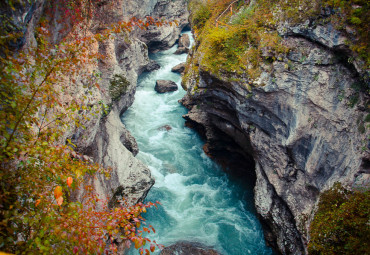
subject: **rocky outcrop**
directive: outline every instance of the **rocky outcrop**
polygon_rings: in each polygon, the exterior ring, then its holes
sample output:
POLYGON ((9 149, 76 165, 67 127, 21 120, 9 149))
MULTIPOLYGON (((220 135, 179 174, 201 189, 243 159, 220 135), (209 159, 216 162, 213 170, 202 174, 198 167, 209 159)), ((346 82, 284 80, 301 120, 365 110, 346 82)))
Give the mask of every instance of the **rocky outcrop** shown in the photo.
POLYGON ((154 89, 159 93, 163 93, 170 92, 178 90, 178 87, 176 83, 172 81, 168 80, 157 80, 154 89))
POLYGON ((142 41, 147 44, 150 51, 164 50, 174 45, 180 34, 182 29, 189 24, 188 20, 189 14, 187 8, 187 1, 185 0, 174 1, 168 0, 141 0, 137 1, 133 1, 125 2, 126 14, 134 16, 138 15, 143 18, 147 15, 160 18, 166 21, 171 21, 176 20, 179 25, 165 26, 152 26, 146 31, 138 31, 138 38, 142 41))
POLYGON ((219 253, 215 250, 209 247, 207 247, 199 243, 193 242, 178 242, 174 244, 166 247, 165 247, 160 254, 163 255, 190 255, 188 254, 195 255, 219 255, 219 253))
POLYGON ((179 39, 178 45, 179 49, 180 47, 184 47, 189 48, 190 46, 190 38, 188 34, 184 34, 182 35, 181 35, 179 39))
POLYGON ((161 66, 155 61, 154 60, 150 60, 149 64, 145 66, 145 69, 144 67, 143 72, 149 72, 160 69, 161 66))
POLYGON ((171 71, 176 73, 180 73, 180 74, 184 72, 185 68, 185 63, 181 63, 177 65, 172 68, 171 71))
POLYGON ((245 167, 243 171, 254 171, 256 176, 255 195, 255 205, 265 230, 266 241, 282 254, 307 254, 306 245, 309 240, 308 229, 320 193, 338 181, 348 185, 359 183, 369 183, 369 166, 368 129, 365 129, 366 103, 369 99, 367 94, 361 92, 369 86, 356 65, 348 62, 351 52, 340 43, 342 35, 327 24, 327 26, 305 26, 304 30, 292 27, 279 30, 284 36, 283 43, 293 50, 285 56, 281 55, 269 65, 265 63, 261 65, 262 73, 251 89, 248 78, 230 73, 212 74, 202 66, 196 56, 201 57, 196 51, 190 53, 192 57, 188 61, 189 69, 188 78, 184 84, 187 89, 187 94, 182 102, 190 111, 185 117, 190 125, 201 131, 207 139, 207 151, 212 154, 212 150, 222 148, 229 151, 231 147, 241 155, 253 156, 254 166, 245 167), (220 143, 215 134, 221 137, 230 137, 232 146, 224 140, 220 143))

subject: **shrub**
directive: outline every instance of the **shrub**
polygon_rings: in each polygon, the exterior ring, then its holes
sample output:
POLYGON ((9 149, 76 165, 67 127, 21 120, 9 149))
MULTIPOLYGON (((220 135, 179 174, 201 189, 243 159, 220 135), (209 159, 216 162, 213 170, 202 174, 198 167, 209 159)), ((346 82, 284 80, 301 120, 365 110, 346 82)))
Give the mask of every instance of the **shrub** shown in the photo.
POLYGON ((192 25, 197 29, 202 29, 204 26, 207 20, 211 17, 211 13, 209 7, 204 3, 200 1, 192 1, 191 4, 190 8, 194 10, 192 13, 191 17, 192 25))
POLYGON ((116 74, 110 82, 109 92, 111 97, 113 101, 115 101, 119 100, 122 95, 126 92, 129 85, 130 84, 128 80, 122 75, 120 75, 116 74))
POLYGON ((363 190, 349 190, 344 188, 337 182, 331 189, 321 194, 318 209, 312 222, 310 228, 310 241, 308 245, 309 254, 323 254, 328 255, 349 254, 353 255, 358 254, 369 254, 370 240, 369 242, 370 228, 368 224, 370 216, 370 193, 369 189, 363 190))

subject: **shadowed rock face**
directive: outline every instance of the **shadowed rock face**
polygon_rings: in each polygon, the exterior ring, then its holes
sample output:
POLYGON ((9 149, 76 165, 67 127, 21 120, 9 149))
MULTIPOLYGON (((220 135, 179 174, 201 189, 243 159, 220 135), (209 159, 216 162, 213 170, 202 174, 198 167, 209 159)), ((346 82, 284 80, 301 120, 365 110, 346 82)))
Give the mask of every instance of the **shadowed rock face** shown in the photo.
POLYGON ((160 254, 163 255, 220 255, 218 252, 209 247, 207 247, 199 243, 191 242, 178 242, 174 244, 166 247, 165 247, 160 254))
MULTIPOLYGON (((261 65, 262 73, 251 92, 244 86, 249 82, 245 77, 235 77, 232 82, 228 78, 234 74, 228 74, 215 76, 199 66, 199 73, 189 73, 194 76, 185 83, 188 93, 181 101, 190 111, 185 117, 189 125, 194 126, 206 136, 208 145, 205 149, 210 153, 220 140, 213 134, 217 132, 229 137, 241 148, 242 153, 254 158, 256 175, 255 196, 256 209, 264 226, 266 241, 282 254, 306 254, 307 232, 319 194, 337 181, 350 185, 361 183, 369 183, 368 153, 362 149, 363 142, 367 140, 366 133, 362 133, 360 128, 366 115, 365 106, 368 96, 364 93, 357 93, 351 86, 363 82, 362 73, 356 66, 348 65, 347 56, 343 50, 338 51, 338 48, 344 47, 338 39, 338 32, 325 28, 307 27, 303 30, 292 27, 281 30, 287 32, 283 42, 293 50, 288 55, 273 62, 270 66, 261 65), (356 93, 359 98, 353 108, 349 106, 350 100, 356 93)), ((202 55, 191 52, 190 64, 199 63, 193 56, 202 55)), ((246 168, 239 171, 251 171, 246 168)))
POLYGON ((173 72, 180 73, 180 74, 184 72, 185 68, 185 63, 181 63, 175 66, 170 70, 173 72))
POLYGON ((178 87, 176 83, 172 81, 168 80, 158 80, 157 79, 156 84, 154 89, 159 93, 163 93, 170 92, 178 90, 178 87))

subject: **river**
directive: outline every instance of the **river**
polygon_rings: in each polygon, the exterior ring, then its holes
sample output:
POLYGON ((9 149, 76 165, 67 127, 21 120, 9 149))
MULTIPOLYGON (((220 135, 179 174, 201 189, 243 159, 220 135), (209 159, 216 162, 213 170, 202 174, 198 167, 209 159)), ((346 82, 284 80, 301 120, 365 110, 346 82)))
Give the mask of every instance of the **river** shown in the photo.
MULTIPOLYGON (((127 128, 137 140, 140 152, 137 157, 145 163, 151 170, 156 182, 148 195, 146 201, 158 201, 162 204, 156 209, 150 209, 144 216, 147 220, 147 224, 153 225, 156 230, 156 234, 151 234, 147 237, 167 246, 179 241, 196 241, 212 247, 225 255, 264 254, 273 254, 270 248, 266 247, 261 226, 257 218, 253 203, 253 181, 243 180, 233 178, 224 173, 220 166, 206 156, 202 149, 203 143, 200 137, 195 131, 184 126, 182 115, 187 113, 187 109, 177 102, 187 93, 180 87, 181 75, 171 72, 172 67, 186 60, 186 54, 174 55, 177 45, 170 49, 149 56, 162 66, 159 70, 142 74, 139 78, 134 104, 120 117, 127 128), (160 79, 171 80, 179 84, 179 90, 175 92, 160 94, 154 91, 155 81, 160 79), (169 125, 172 129, 166 130, 163 125, 169 125)), ((131 250, 129 254, 138 254, 138 250, 131 250)))

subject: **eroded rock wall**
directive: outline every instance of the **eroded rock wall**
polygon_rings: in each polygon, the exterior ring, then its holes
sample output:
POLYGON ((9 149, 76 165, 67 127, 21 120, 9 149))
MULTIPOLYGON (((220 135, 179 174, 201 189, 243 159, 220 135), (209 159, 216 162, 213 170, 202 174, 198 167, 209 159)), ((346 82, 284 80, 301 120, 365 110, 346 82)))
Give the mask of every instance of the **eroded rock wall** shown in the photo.
MULTIPOLYGON (((101 54, 105 57, 97 63, 86 68, 86 74, 100 74, 99 87, 85 85, 83 80, 75 77, 77 81, 65 95, 65 101, 72 100, 82 100, 103 109, 82 122, 85 128, 73 126, 66 133, 64 138, 70 138, 80 153, 90 156, 96 162, 113 169, 110 178, 101 175, 94 179, 86 179, 86 184, 92 184, 100 198, 111 198, 115 195, 125 197, 132 203, 143 200, 154 182, 149 169, 141 162, 134 157, 139 151, 135 140, 121 122, 120 115, 133 103, 138 75, 148 69, 147 65, 153 65, 148 58, 148 45, 154 50, 169 48, 174 44, 183 27, 188 24, 188 13, 185 0, 169 1, 153 0, 121 1, 104 1, 98 5, 96 15, 88 22, 89 26, 88 33, 94 34, 106 28, 111 24, 122 20, 127 21, 134 16, 143 19, 147 16, 163 19, 167 21, 178 21, 179 25, 175 26, 164 25, 160 27, 152 26, 145 30, 136 28, 130 32, 118 34, 111 39, 100 42, 93 42, 90 50, 101 54), (116 78, 122 87, 121 94, 112 96, 111 87, 116 78)), ((23 35, 12 47, 17 50, 38 45, 35 39, 35 28, 47 9, 56 10, 52 5, 57 5, 58 1, 49 2, 41 0, 33 1, 20 1, 15 10, 4 4, 0 6, 1 14, 7 15, 12 18, 11 22, 23 35)), ((61 20, 61 14, 56 11, 51 16, 49 23, 51 34, 50 39, 53 44, 60 42, 70 32, 69 20, 61 20)), ((74 196, 82 198, 83 190, 74 196)))
MULTIPOLYGON (((256 183, 255 188, 255 205, 265 230, 266 241, 282 254, 307 254, 306 245, 309 238, 307 232, 320 193, 338 181, 350 186, 369 182, 369 166, 368 129, 364 129, 364 119, 366 115, 366 103, 369 98, 366 92, 358 93, 354 87, 354 83, 367 87, 366 78, 356 64, 348 61, 351 53, 344 43, 345 38, 329 24, 326 26, 304 26, 304 30, 282 24, 278 30, 284 38, 283 43, 291 49, 289 54, 280 56, 270 64, 261 64, 262 73, 251 91, 247 88, 248 79, 229 73, 214 75, 202 67, 200 59, 202 54, 195 45, 188 60, 190 76, 183 85, 188 91, 182 102, 190 111, 185 117, 189 124, 196 127, 204 133, 210 144, 207 148, 217 147, 217 140, 214 136, 215 132, 231 138, 247 154, 252 155, 255 162, 256 183), (358 100, 354 105, 351 100, 356 96, 358 100)), ((251 166, 243 171, 252 171, 251 166)))

